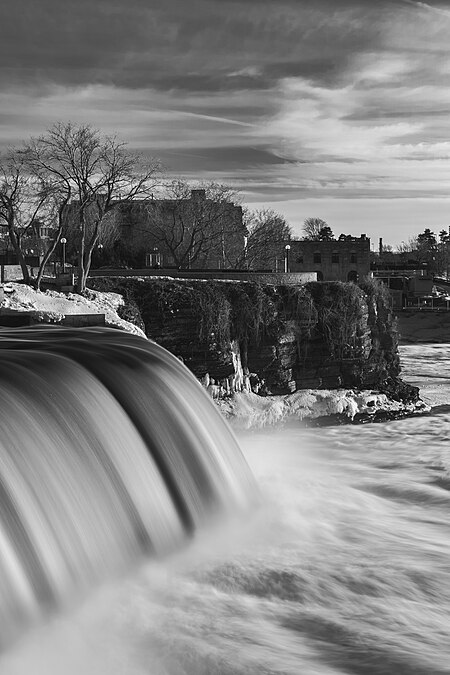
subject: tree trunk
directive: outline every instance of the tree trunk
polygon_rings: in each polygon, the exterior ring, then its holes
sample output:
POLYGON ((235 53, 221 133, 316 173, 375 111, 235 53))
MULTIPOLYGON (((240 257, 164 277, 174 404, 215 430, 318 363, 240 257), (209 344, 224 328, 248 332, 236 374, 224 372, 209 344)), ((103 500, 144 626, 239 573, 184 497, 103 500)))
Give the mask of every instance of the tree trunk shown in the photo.
POLYGON ((78 253, 78 271, 77 286, 77 292, 81 294, 84 292, 86 283, 85 264, 85 255, 86 233, 86 225, 85 221, 84 214, 80 214, 80 243, 78 253))
POLYGON ((40 286, 44 274, 45 268, 59 241, 61 233, 61 231, 59 231, 57 236, 52 246, 48 249, 44 255, 39 267, 38 274, 35 283, 36 290, 40 290, 40 286))
POLYGON ((88 247, 85 252, 82 270, 82 276, 79 277, 77 286, 79 293, 83 293, 86 289, 87 280, 89 273, 91 265, 92 255, 92 248, 88 247))
POLYGON ((8 223, 8 227, 9 237, 14 250, 17 256, 18 261, 21 268, 24 283, 30 285, 30 273, 28 268, 26 264, 25 258, 22 250, 20 246, 19 240, 15 231, 13 223, 8 223))
POLYGON ((64 223, 64 213, 70 198, 70 192, 62 202, 59 208, 58 213, 58 228, 53 244, 49 248, 44 255, 39 267, 37 278, 35 283, 36 285, 36 289, 40 291, 40 286, 44 273, 45 267, 59 242, 63 231, 64 223))

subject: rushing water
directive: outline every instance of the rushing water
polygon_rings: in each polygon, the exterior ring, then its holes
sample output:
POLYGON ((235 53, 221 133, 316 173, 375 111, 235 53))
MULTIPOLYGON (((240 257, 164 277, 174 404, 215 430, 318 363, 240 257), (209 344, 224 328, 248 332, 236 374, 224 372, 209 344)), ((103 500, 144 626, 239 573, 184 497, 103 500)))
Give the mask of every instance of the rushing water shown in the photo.
MULTIPOLYGON (((243 435, 239 440, 258 483, 262 504, 251 515, 205 529, 185 549, 163 560, 150 560, 114 584, 106 585, 75 610, 32 632, 0 661, 1 675, 45 675, 85 673, 89 675, 280 675, 347 674, 426 675, 450 672, 450 414, 442 407, 433 415, 380 424, 302 430, 296 423, 286 428, 243 435)), ((430 400, 450 401, 449 346, 405 347, 402 352, 409 379, 423 383, 430 400)))
POLYGON ((226 512, 244 512, 250 506, 253 480, 235 439, 204 390, 181 362, 156 344, 110 329, 70 330, 53 327, 43 327, 21 331, 2 331, 0 338, 0 644, 3 650, 27 627, 68 606, 89 589, 124 572, 147 556, 161 557, 184 545, 189 535, 226 512))

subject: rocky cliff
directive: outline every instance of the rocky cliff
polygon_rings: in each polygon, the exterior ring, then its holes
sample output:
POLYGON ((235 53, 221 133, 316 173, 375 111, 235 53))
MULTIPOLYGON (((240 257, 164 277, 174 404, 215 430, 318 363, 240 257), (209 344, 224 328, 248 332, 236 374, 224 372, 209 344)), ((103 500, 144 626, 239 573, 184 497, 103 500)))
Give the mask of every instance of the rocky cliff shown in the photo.
POLYGON ((182 359, 198 378, 211 379, 225 388, 239 386, 242 370, 256 393, 288 393, 299 389, 376 388, 403 400, 416 398, 418 393, 397 380, 400 370, 395 322, 389 308, 389 296, 382 285, 369 281, 359 286, 339 282, 319 283, 313 282, 300 286, 279 286, 249 282, 183 280, 166 278, 97 278, 89 283, 93 289, 120 292, 126 300, 122 317, 142 326, 148 336, 182 359))

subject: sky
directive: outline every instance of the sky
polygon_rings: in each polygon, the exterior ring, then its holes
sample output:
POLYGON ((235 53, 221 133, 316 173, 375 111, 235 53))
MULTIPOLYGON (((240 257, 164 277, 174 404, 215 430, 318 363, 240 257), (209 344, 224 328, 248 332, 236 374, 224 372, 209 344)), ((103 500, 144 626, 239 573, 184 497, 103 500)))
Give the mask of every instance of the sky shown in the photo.
POLYGON ((367 234, 377 249, 379 237, 395 247, 428 227, 437 232, 450 226, 450 0, 213 0, 2 0, 0 7, 0 148, 15 145, 50 128, 56 122, 88 123, 106 134, 115 134, 133 149, 161 159, 169 175, 182 176, 193 182, 213 180, 236 187, 249 208, 273 208, 288 219, 296 236, 301 236, 304 218, 317 217, 326 220, 336 234, 367 234))

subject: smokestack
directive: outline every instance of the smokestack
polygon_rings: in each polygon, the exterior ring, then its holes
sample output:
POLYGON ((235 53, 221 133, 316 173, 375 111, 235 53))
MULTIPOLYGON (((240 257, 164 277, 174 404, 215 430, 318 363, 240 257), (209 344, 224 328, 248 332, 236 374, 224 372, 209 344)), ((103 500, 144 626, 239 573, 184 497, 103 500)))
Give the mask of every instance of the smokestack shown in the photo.
POLYGON ((382 238, 379 238, 379 254, 382 255, 383 251, 383 242, 382 238))

